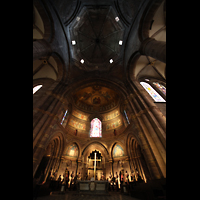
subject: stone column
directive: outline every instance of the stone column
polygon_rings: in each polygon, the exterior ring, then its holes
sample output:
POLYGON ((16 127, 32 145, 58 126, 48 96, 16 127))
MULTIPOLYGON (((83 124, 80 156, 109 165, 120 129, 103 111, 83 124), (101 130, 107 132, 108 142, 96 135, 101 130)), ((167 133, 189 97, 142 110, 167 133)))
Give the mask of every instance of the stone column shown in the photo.
MULTIPOLYGON (((150 121, 149 120, 146 115, 147 110, 142 110, 139 103, 137 101, 135 97, 131 93, 130 98, 128 95, 127 99, 128 99, 131 106, 133 108, 134 114, 132 117, 132 120, 138 119, 138 125, 140 126, 140 130, 142 131, 141 135, 143 135, 144 139, 150 147, 150 149, 149 150, 154 154, 150 156, 154 159, 151 159, 154 162, 156 161, 159 167, 154 171, 154 174, 156 178, 160 178, 159 175, 159 169, 164 177, 165 177, 166 171, 166 153, 164 148, 156 133, 151 125, 150 121), (135 107, 137 107, 138 111, 137 112, 135 107)), ((153 163, 155 165, 154 168, 156 165, 156 163, 153 163)))
POLYGON ((43 39, 39 39, 35 41, 33 41, 33 60, 39 59, 47 56, 51 55, 52 51, 50 45, 43 39))
MULTIPOLYGON (((161 134, 166 140, 166 119, 158 108, 152 100, 152 99, 148 93, 146 91, 140 84, 137 80, 136 82, 135 80, 134 85, 136 87, 139 94, 137 95, 140 100, 145 102, 148 108, 145 109, 148 109, 152 112, 150 113, 149 111, 149 116, 150 114, 152 118, 156 118, 152 121, 155 129, 155 126, 157 126, 157 127, 161 133, 161 134)), ((134 89, 132 86, 131 87, 134 89)))
MULTIPOLYGON (((33 109, 41 114, 36 117, 37 118, 33 117, 33 149, 36 144, 39 143, 43 136, 46 132, 50 125, 53 120, 56 120, 57 116, 57 112, 61 105, 62 105, 61 96, 60 94, 62 94, 65 88, 64 86, 60 85, 59 85, 55 88, 57 93, 54 93, 53 91, 49 93, 49 97, 48 98, 43 104, 40 108, 33 109)), ((34 150, 33 151, 34 153, 34 150)))
POLYGON ((141 45, 140 49, 140 53, 143 55, 149 56, 155 58, 155 59, 163 62, 166 63, 166 42, 162 41, 157 41, 153 38, 148 38, 144 40, 141 45))

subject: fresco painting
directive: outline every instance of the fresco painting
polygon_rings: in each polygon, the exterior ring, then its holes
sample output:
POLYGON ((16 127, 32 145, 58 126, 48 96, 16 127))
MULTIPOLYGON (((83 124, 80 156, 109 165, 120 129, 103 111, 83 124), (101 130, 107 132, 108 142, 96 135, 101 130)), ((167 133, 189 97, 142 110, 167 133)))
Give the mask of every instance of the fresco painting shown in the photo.
POLYGON ((80 123, 75 120, 71 119, 70 118, 69 125, 77 129, 86 130, 86 124, 84 123, 80 123))
POLYGON ((110 120, 118 116, 119 116, 119 111, 116 111, 108 115, 107 114, 105 118, 106 122, 108 120, 110 120))
POLYGON ((78 148, 76 144, 73 144, 69 146, 66 151, 65 156, 76 157, 78 157, 78 148))
POLYGON ((113 157, 119 157, 124 156, 124 151, 121 146, 117 144, 114 148, 113 153, 113 157))
POLYGON ((72 113, 72 115, 73 115, 78 118, 83 120, 87 120, 87 116, 77 112, 77 111, 74 110, 72 113))
POLYGON ((109 123, 106 125, 106 130, 111 130, 116 128, 122 125, 122 123, 120 119, 116 120, 115 122, 109 123))

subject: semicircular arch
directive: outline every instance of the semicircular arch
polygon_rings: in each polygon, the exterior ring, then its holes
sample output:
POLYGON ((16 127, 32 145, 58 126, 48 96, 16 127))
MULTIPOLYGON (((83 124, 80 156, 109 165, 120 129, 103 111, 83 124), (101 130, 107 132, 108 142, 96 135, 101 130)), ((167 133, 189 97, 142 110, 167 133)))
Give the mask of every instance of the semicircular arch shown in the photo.
POLYGON ((124 152, 124 156, 128 155, 127 154, 126 147, 125 149, 125 144, 123 144, 123 143, 119 141, 114 141, 116 142, 113 142, 110 148, 110 154, 113 159, 113 151, 116 145, 120 145, 122 148, 124 152))
POLYGON ((77 146, 78 150, 78 153, 77 160, 81 155, 80 151, 81 153, 81 148, 79 144, 76 142, 71 142, 67 144, 64 149, 63 154, 64 156, 64 154, 71 145, 75 144, 77 146))
MULTIPOLYGON (((40 28, 43 30, 39 30, 40 34, 42 37, 42 39, 44 39, 48 41, 49 43, 52 40, 53 36, 53 32, 54 28, 53 25, 52 18, 49 13, 47 9, 40 1, 36 0, 33 3, 33 23, 34 25, 36 20, 40 22, 40 28)), ((38 29, 37 25, 36 28, 37 29, 38 29)), ((34 38, 37 39, 37 38, 38 37, 34 38)))
POLYGON ((96 141, 94 141, 88 144, 84 147, 83 148, 83 152, 82 150, 81 156, 83 156, 89 152, 87 151, 90 151, 92 149, 100 150, 101 152, 102 153, 103 153, 106 158, 109 159, 109 153, 105 144, 101 144, 103 143, 96 141))

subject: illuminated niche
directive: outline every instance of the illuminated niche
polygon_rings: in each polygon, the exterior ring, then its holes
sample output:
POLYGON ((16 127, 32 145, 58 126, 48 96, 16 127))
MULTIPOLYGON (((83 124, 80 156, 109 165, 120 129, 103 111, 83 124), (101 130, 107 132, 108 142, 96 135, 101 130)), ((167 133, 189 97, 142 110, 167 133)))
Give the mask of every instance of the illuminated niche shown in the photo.
POLYGON ((101 121, 97 118, 95 118, 91 121, 90 136, 91 137, 102 137, 102 125, 101 121))

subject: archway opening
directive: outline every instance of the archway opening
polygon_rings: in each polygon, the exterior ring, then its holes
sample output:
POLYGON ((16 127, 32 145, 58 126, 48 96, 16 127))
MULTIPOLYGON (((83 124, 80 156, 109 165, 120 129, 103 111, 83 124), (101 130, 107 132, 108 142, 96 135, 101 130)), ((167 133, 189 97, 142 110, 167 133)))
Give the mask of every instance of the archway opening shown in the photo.
POLYGON ((149 170, 145 160, 145 158, 142 151, 140 146, 137 141, 133 138, 132 137, 129 141, 128 149, 128 153, 130 157, 130 164, 131 176, 131 180, 136 181, 137 181, 142 179, 146 184, 147 180, 151 180, 151 178, 149 170))
POLYGON ((94 180, 102 180, 103 178, 102 179, 103 167, 104 169, 103 164, 103 156, 102 156, 100 151, 97 151, 96 148, 94 152, 93 150, 88 157, 88 177, 89 179, 93 177, 96 179, 94 180))

